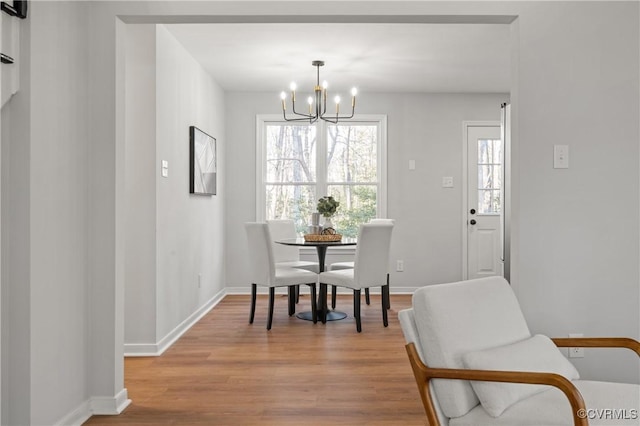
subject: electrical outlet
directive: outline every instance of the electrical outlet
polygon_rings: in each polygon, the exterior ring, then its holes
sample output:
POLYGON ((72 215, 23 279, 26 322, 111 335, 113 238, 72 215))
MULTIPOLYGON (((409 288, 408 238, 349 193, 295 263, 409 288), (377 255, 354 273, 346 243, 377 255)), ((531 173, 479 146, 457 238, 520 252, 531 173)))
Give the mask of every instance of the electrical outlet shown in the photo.
POLYGON ((569 350, 569 358, 584 358, 584 348, 580 347, 570 347, 569 350))
POLYGON ((403 272, 404 270, 404 261, 402 260, 397 260, 397 272, 403 272))
POLYGON ((554 156, 553 169, 569 169, 569 149, 568 145, 554 145, 554 156))
MULTIPOLYGON (((569 358, 582 358, 585 356, 584 353, 584 348, 582 347, 569 347, 568 350, 568 354, 569 358)), ((583 337, 583 333, 573 333, 568 335, 570 338, 583 337)))

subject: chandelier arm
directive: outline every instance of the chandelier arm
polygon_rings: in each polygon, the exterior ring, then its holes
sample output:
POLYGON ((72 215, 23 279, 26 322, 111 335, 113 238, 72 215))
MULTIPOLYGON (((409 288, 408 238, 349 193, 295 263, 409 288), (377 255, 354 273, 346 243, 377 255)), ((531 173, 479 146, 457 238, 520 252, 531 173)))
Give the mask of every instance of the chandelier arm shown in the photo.
POLYGON ((285 119, 285 120, 289 121, 296 120, 302 120, 317 119, 318 117, 314 115, 311 115, 299 113, 296 113, 294 114, 300 117, 291 118, 287 118, 286 112, 284 111, 283 110, 283 115, 285 119))
POLYGON ((341 115, 325 117, 325 114, 319 115, 322 120, 331 122, 335 124, 338 120, 342 119, 342 120, 346 119, 350 119, 354 117, 355 113, 355 108, 352 108, 352 111, 350 115, 341 115))
POLYGON ((307 121, 311 123, 313 123, 317 121, 319 119, 316 117, 312 116, 296 118, 288 118, 285 114, 284 116, 284 120, 288 122, 296 122, 307 121))
POLYGON ((316 116, 304 113, 297 112, 295 109, 295 99, 293 99, 292 102, 292 110, 293 114, 304 117, 306 118, 304 119, 317 118, 317 114, 316 116))

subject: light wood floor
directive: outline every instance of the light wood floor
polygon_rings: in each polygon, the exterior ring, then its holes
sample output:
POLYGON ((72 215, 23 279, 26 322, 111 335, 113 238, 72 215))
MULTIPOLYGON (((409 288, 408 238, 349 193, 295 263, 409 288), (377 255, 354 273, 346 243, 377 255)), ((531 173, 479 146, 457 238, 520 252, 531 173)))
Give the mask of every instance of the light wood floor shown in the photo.
MULTIPOLYGON (((362 303, 362 333, 356 333, 351 296, 339 295, 337 309, 350 315, 344 320, 316 324, 287 316, 287 296, 277 296, 272 331, 266 331, 267 296, 259 296, 254 324, 248 325, 249 296, 228 296, 160 357, 130 358, 125 359, 125 383, 132 403, 120 416, 93 416, 85 425, 325 425, 333 423, 343 425, 426 425, 426 419, 404 347, 404 342, 397 316, 399 310, 410 306, 410 296, 392 295, 388 329, 383 327, 379 296, 372 295, 371 306, 362 303)), ((309 310, 309 296, 303 294, 297 307, 298 311, 309 310)))

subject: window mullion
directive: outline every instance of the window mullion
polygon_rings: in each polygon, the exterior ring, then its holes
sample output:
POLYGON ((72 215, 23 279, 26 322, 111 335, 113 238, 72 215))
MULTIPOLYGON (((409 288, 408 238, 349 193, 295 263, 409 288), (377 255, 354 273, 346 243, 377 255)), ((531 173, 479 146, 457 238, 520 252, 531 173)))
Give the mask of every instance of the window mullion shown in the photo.
POLYGON ((316 200, 323 196, 327 195, 327 155, 328 149, 327 124, 323 121, 316 123, 317 147, 316 159, 317 163, 316 170, 317 177, 316 188, 316 200))

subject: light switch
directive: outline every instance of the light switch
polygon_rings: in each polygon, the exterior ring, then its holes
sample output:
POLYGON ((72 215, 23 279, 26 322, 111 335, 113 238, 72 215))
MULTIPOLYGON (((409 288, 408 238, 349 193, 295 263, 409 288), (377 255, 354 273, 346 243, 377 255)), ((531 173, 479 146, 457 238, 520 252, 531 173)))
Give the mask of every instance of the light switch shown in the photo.
POLYGON ((454 188, 453 177, 443 177, 442 180, 442 187, 445 188, 454 188))
POLYGON ((409 160, 409 170, 415 170, 415 160, 409 160))
POLYGON ((166 160, 162 160, 161 165, 161 173, 162 177, 168 177, 168 161, 166 160))
POLYGON ((554 169, 565 169, 569 168, 569 149, 568 145, 554 145, 554 169))

